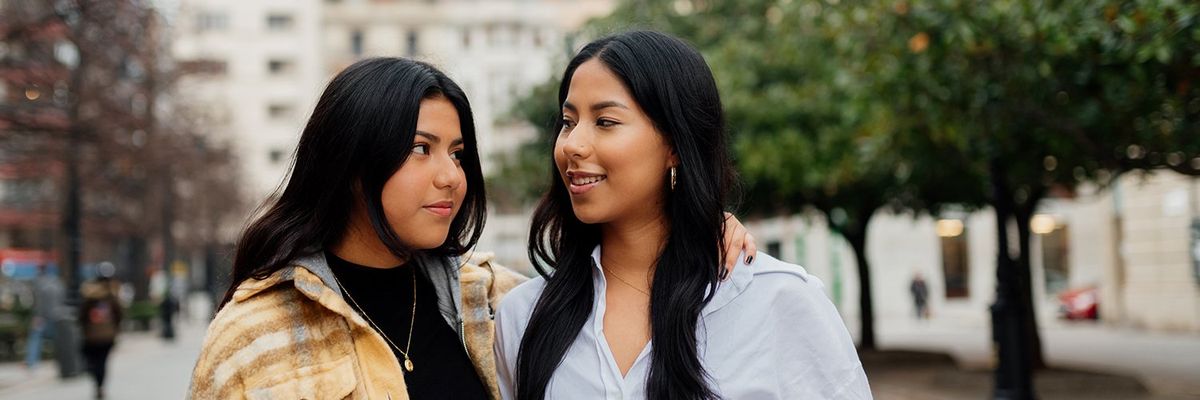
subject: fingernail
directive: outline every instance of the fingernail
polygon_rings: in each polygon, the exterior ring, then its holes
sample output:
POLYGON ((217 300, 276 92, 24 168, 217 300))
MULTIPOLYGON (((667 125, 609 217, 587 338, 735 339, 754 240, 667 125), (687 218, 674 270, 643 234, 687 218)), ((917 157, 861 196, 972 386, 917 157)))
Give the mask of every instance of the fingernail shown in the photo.
POLYGON ((752 256, 748 256, 746 259, 746 264, 751 264, 753 261, 754 257, 752 256))

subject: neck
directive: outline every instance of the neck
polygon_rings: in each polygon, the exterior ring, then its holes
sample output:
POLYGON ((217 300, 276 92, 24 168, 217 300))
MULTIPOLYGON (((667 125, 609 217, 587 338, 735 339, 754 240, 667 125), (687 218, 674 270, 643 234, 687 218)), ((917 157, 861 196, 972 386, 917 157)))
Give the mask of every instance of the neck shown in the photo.
POLYGON ((602 248, 601 261, 603 267, 624 277, 635 279, 645 278, 648 289, 653 279, 653 273, 665 242, 669 229, 664 217, 660 214, 652 218, 633 221, 608 223, 601 226, 601 244, 602 248))
POLYGON ((372 228, 364 210, 359 206, 352 213, 351 222, 342 236, 330 249, 337 257, 355 264, 372 268, 389 269, 403 265, 405 261, 391 253, 372 228))

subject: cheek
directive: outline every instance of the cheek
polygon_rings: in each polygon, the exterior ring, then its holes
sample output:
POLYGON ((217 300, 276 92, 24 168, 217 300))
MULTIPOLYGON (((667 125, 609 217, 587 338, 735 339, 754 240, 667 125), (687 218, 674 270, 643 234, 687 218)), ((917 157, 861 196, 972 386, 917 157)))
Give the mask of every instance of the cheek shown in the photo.
MULTIPOLYGON (((661 165, 665 165, 664 157, 664 153, 661 149, 661 144, 651 139, 638 138, 642 140, 632 140, 609 148, 604 153, 609 168, 610 178, 620 185, 620 192, 640 196, 658 193, 662 185, 662 170, 661 165)), ((644 198, 637 201, 645 201, 644 198)))
POLYGON ((458 171, 461 184, 454 194, 455 199, 454 200, 454 204, 461 206, 470 188, 469 185, 466 173, 460 167, 458 171))
POLYGON ((399 216, 408 214, 422 206, 421 202, 413 189, 422 186, 418 186, 420 179, 416 171, 408 170, 402 168, 385 182, 382 195, 383 206, 386 212, 391 216, 399 216))
POLYGON ((562 153, 561 141, 556 141, 555 147, 553 149, 553 158, 558 171, 561 177, 566 168, 567 160, 566 156, 562 153))

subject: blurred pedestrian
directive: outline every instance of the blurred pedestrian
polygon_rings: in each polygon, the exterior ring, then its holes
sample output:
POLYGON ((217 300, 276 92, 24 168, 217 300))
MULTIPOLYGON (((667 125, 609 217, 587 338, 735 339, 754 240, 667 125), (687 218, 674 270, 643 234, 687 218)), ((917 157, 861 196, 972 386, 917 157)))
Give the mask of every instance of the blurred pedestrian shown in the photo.
POLYGON ((175 340, 174 317, 179 312, 179 302, 174 294, 174 290, 168 287, 165 291, 162 299, 159 305, 159 312, 161 323, 161 337, 169 342, 175 340))
POLYGON ((43 340, 53 338, 55 333, 54 327, 55 323, 59 318, 59 314, 65 294, 65 289, 60 279, 55 275, 48 272, 48 266, 43 262, 37 266, 37 276, 33 283, 34 307, 27 343, 25 365, 31 371, 35 370, 41 358, 41 348, 43 340))
POLYGON ((929 318, 929 313, 927 301, 928 295, 928 288, 923 276, 920 272, 916 272, 910 284, 910 292, 913 298, 914 305, 917 319, 920 320, 929 318))
POLYGON ((83 299, 79 316, 83 338, 82 351, 86 361, 88 372, 92 375, 95 385, 95 398, 100 399, 104 398, 104 386, 109 355, 114 346, 118 335, 122 313, 121 304, 118 298, 118 285, 112 278, 111 268, 101 268, 97 278, 82 285, 80 289, 83 299))

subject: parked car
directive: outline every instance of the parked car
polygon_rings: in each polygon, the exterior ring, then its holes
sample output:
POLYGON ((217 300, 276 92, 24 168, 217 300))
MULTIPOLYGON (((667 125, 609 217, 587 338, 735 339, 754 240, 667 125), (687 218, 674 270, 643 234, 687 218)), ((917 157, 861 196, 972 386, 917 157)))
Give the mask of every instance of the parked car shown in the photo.
POLYGON ((1069 320, 1094 320, 1098 319, 1098 289, 1094 287, 1085 287, 1062 291, 1058 296, 1060 307, 1059 306, 1060 317, 1069 320))

